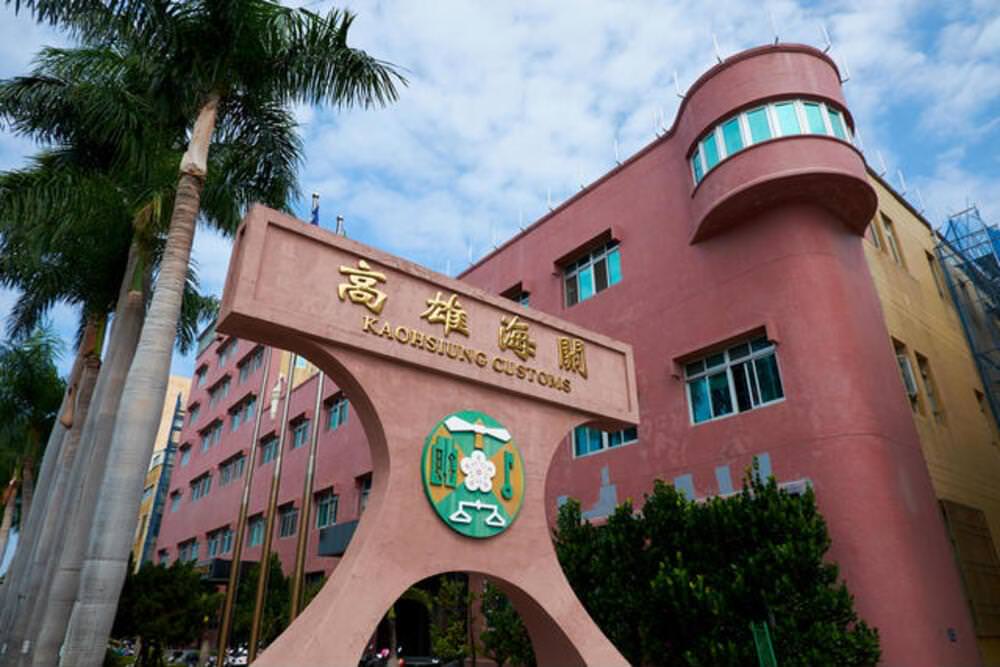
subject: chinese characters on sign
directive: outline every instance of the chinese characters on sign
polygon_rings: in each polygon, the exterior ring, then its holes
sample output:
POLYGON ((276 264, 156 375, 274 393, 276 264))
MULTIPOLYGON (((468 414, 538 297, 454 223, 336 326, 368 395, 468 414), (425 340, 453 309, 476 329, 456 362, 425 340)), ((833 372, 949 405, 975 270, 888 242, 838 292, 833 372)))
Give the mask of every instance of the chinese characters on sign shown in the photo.
POLYGON ((535 356, 536 344, 528 335, 528 324, 519 320, 518 315, 510 318, 502 317, 498 335, 498 345, 501 350, 511 350, 523 361, 535 356))
POLYGON ((562 370, 578 373, 582 378, 587 378, 587 369, 584 340, 565 337, 558 337, 559 367, 562 370))
POLYGON ((426 303, 428 308, 419 316, 432 324, 439 323, 444 325, 444 333, 447 337, 451 331, 456 331, 466 336, 470 336, 468 327, 467 314, 458 301, 457 295, 453 294, 446 300, 442 299, 441 292, 438 292, 435 297, 428 299, 426 303))
MULTIPOLYGON (((442 357, 482 368, 491 368, 495 373, 569 393, 573 390, 569 377, 533 366, 539 347, 530 332, 530 324, 518 315, 507 314, 500 317, 496 341, 499 351, 511 351, 519 360, 514 360, 499 354, 493 354, 455 342, 448 338, 453 331, 470 338, 469 316, 454 292, 445 298, 441 290, 426 300, 426 309, 418 316, 429 323, 443 326, 443 334, 436 335, 405 325, 393 324, 381 318, 364 315, 361 328, 363 332, 442 357)), ((357 259, 357 266, 341 265, 338 272, 347 278, 337 286, 340 301, 363 306, 375 315, 381 315, 390 296, 379 288, 388 281, 386 274, 373 268, 365 259, 357 259)), ((556 344, 559 370, 586 378, 588 373, 584 341, 576 338, 557 337, 556 344)), ((452 479, 458 474, 457 461, 449 461, 448 477, 452 479)))
POLYGON ((339 284, 338 293, 340 300, 348 299, 353 303, 363 305, 375 314, 380 314, 387 299, 387 295, 376 288, 379 282, 387 282, 384 274, 373 270, 364 259, 358 261, 358 269, 347 266, 340 266, 339 271, 348 277, 348 282, 339 284))

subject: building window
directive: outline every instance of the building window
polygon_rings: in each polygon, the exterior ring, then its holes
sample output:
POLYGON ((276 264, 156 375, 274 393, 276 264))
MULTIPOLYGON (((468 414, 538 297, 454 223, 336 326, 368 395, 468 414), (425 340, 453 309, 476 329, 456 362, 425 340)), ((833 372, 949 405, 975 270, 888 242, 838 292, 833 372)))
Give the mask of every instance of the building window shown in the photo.
POLYGON ((501 296, 517 303, 523 306, 528 306, 530 303, 530 293, 524 290, 521 283, 518 284, 502 293, 501 296))
POLYGON ((217 364, 220 368, 225 366, 232 358, 236 354, 238 340, 235 338, 231 338, 217 349, 218 359, 217 364))
POLYGON ((176 491, 171 494, 170 499, 170 511, 175 513, 179 509, 182 497, 181 491, 176 491))
POLYGON ((872 221, 869 226, 868 231, 868 237, 877 250, 884 250, 879 226, 876 221, 872 221))
POLYGON ((606 432, 584 426, 580 426, 574 429, 572 436, 574 456, 578 457, 604 450, 636 442, 638 438, 637 427, 631 427, 620 431, 606 432))
POLYGON ((188 412, 189 416, 189 424, 194 425, 197 421, 200 414, 200 403, 196 403, 191 405, 188 412))
POLYGON ((279 508, 279 538, 289 537, 295 534, 296 530, 298 511, 292 504, 288 504, 279 508))
POLYGON ((225 486, 230 482, 235 480, 241 478, 244 470, 245 458, 243 453, 231 458, 219 465, 219 486, 225 486))
POLYGON ((210 559, 230 552, 232 548, 233 536, 233 530, 227 526, 226 527, 218 529, 207 534, 207 554, 210 559))
POLYGON ((242 383, 248 380, 263 364, 265 351, 263 346, 257 346, 254 350, 247 355, 238 363, 239 373, 239 382, 242 383))
POLYGON ((242 401, 230 411, 231 430, 236 431, 242 423, 246 423, 253 418, 255 412, 256 402, 256 397, 252 395, 242 401))
POLYGON ((209 396, 209 408, 213 408, 217 403, 225 398, 229 394, 230 384, 230 380, 228 376, 216 383, 208 392, 209 396))
POLYGON ((572 306, 579 302, 587 300, 599 292, 621 281, 621 267, 618 241, 612 241, 607 244, 589 253, 580 259, 568 265, 564 270, 565 299, 567 306, 572 306))
POLYGON ((327 430, 335 430, 347 423, 348 417, 348 401, 341 396, 334 399, 327 409, 327 430))
POLYGON ((894 261, 899 265, 905 267, 905 263, 895 231, 893 222, 885 214, 880 213, 885 242, 894 261))
POLYGON ((261 465, 267 464, 276 458, 278 451, 278 439, 274 434, 264 439, 261 443, 261 465))
POLYGON ((912 410, 916 412, 918 409, 918 398, 919 394, 912 367, 907 350, 905 345, 893 339, 893 346, 904 387, 912 410))
POLYGON ((945 296, 945 288, 944 281, 939 262, 935 256, 929 252, 925 251, 926 259, 937 291, 942 298, 945 296))
POLYGON ((160 549, 157 553, 157 563, 166 565, 169 560, 169 551, 166 549, 160 549))
POLYGON ((192 539, 185 542, 178 544, 178 561, 183 562, 194 562, 198 560, 199 554, 199 545, 196 539, 192 539))
POLYGON ((784 398, 774 343, 762 335, 719 352, 685 364, 685 373, 691 422, 696 424, 739 412, 745 412, 780 400, 784 398))
POLYGON ((359 497, 358 512, 359 516, 363 513, 367 505, 372 485, 372 479, 371 474, 369 474, 358 478, 357 484, 359 491, 359 497))
POLYGON ((191 498, 192 502, 196 501, 205 496, 210 492, 211 484, 211 473, 207 473, 200 476, 191 482, 191 498))
POLYGON ((847 142, 851 141, 843 112, 821 101, 785 100, 750 109, 727 119, 707 132, 693 147, 690 160, 693 180, 696 184, 719 163, 749 146, 779 137, 806 134, 829 136, 847 142))
POLYGON ((196 369, 196 383, 198 387, 201 387, 204 383, 207 376, 207 365, 203 364, 196 369))
POLYGON ((918 368, 923 385, 928 409, 931 414, 938 418, 943 417, 943 412, 936 386, 927 358, 919 353, 915 352, 918 368))
POLYGON ((206 451, 216 444, 220 441, 223 428, 222 427, 222 422, 217 420, 201 432, 201 445, 202 451, 206 451))
POLYGON ((257 515, 248 519, 247 542, 247 547, 260 546, 263 542, 265 527, 265 523, 264 519, 261 515, 257 515))
POLYGON ((187 465, 190 461, 192 448, 190 444, 184 444, 180 449, 181 456, 180 457, 180 465, 183 466, 187 465))
POLYGON ((303 418, 292 424, 292 441, 291 448, 295 449, 304 445, 308 440, 310 420, 303 418))
POLYGON ((316 528, 321 529, 332 525, 336 523, 339 498, 332 489, 328 489, 316 494, 315 498, 316 512, 316 528))

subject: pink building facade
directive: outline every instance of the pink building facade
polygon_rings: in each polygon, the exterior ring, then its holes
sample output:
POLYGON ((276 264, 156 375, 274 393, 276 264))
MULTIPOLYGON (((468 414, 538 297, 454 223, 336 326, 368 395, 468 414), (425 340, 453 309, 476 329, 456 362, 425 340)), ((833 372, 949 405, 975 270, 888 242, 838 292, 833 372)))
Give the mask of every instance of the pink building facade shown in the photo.
MULTIPOLYGON (((551 520, 564 496, 579 498, 589 516, 599 519, 625 498, 639 499, 661 477, 695 498, 733 492, 755 455, 764 471, 794 489, 811 483, 832 535, 831 552, 856 599, 860 615, 880 630, 885 665, 904 667, 980 665, 972 623, 894 357, 862 248, 862 235, 877 206, 863 158, 851 143, 853 123, 833 61, 813 48, 783 44, 743 52, 708 71, 689 90, 670 131, 467 271, 463 280, 633 345, 642 424, 614 434, 578 428, 555 458, 546 491, 551 520)), ((198 356, 205 380, 195 379, 182 440, 191 454, 179 453, 158 544, 161 559, 227 557, 208 543, 235 522, 243 478, 220 485, 224 464, 248 450, 252 420, 232 430, 232 415, 259 389, 259 371, 239 373, 256 345, 219 339, 198 356), (229 377, 228 395, 212 400, 210 391, 229 377), (206 474, 211 476, 210 490, 200 496, 206 474), (219 437, 206 428, 221 423, 219 437)), ((330 419, 339 392, 331 387, 323 410, 314 502, 336 495, 338 524, 357 518, 370 461, 358 419, 330 419)), ((279 506, 295 507, 301 495, 307 447, 293 448, 295 426, 311 419, 316 378, 294 391, 279 506)), ((319 556, 317 512, 314 508, 306 572, 330 572, 337 559, 319 556)), ((263 512, 271 462, 258 464, 249 516, 263 512)), ((294 559, 295 533, 274 542, 288 572, 294 559)), ((261 434, 270 435, 276 427, 266 414, 261 434)), ((244 551, 246 561, 259 558, 259 545, 244 551)))

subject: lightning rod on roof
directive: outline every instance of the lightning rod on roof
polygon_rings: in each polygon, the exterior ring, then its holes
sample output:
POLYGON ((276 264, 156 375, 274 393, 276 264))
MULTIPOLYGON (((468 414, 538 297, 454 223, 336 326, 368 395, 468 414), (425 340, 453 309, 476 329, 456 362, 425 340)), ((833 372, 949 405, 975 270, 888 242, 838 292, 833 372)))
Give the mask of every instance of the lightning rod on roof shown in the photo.
POLYGON ((712 38, 715 55, 717 59, 718 63, 722 63, 723 59, 721 55, 721 51, 718 42, 717 37, 715 33, 713 33, 712 38))
POLYGON ((343 215, 336 215, 336 223, 335 232, 337 235, 346 237, 346 231, 344 217, 343 215))
POLYGON ((864 145, 859 131, 856 126, 853 133, 854 139, 854 143, 858 150, 864 153, 864 145))
POLYGON ((919 212, 922 213, 926 210, 926 205, 923 197, 921 192, 919 188, 915 188, 915 193, 920 206, 919 212))
POLYGON ((614 149, 615 161, 617 165, 621 165, 618 140, 617 138, 614 141, 614 149))
POLYGON ((777 29, 776 22, 773 11, 768 10, 768 14, 770 23, 771 30, 773 35, 773 42, 776 46, 779 42, 779 34, 777 29))
POLYGON ((549 210, 550 211, 554 210, 552 199, 551 188, 547 188, 547 206, 549 210))
POLYGON ((667 127, 665 121, 665 116, 664 111, 662 107, 660 107, 659 112, 659 122, 662 132, 666 132, 668 128, 667 127))
POLYGON ((820 27, 822 36, 824 41, 824 45, 823 52, 828 53, 832 47, 832 41, 828 32, 826 28, 825 24, 821 23, 820 27))
POLYGON ((849 68, 848 63, 846 57, 842 56, 840 57, 843 73, 840 80, 842 84, 848 82, 851 77, 849 68))
POLYGON ((904 196, 907 192, 907 186, 904 175, 901 169, 897 169, 897 174, 900 182, 901 190, 900 194, 904 196))
POLYGON ((685 97, 681 90, 679 82, 678 74, 676 70, 674 70, 673 75, 673 79, 675 88, 675 92, 678 97, 682 99, 685 97))
POLYGON ((883 155, 880 150, 877 150, 876 153, 878 159, 881 167, 881 171, 877 174, 882 178, 887 172, 887 166, 883 155))

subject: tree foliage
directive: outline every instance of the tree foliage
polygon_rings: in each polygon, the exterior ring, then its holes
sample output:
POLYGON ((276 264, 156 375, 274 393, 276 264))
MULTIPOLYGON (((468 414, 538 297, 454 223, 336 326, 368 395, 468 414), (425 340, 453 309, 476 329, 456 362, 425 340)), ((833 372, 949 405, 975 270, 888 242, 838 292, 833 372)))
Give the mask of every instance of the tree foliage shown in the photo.
MULTIPOLYGON (((260 634, 261 648, 266 647, 288 626, 291 600, 291 586, 290 578, 285 576, 278 555, 271 554, 260 634)), ((240 574, 231 632, 231 645, 247 646, 249 642, 260 567, 260 563, 252 563, 245 567, 240 574)))
POLYGON ((497 667, 503 667, 508 664, 517 667, 534 667, 535 658, 531 642, 524 624, 514 606, 502 591, 491 583, 487 581, 482 600, 481 607, 486 626, 480 637, 486 655, 497 663, 497 667))
POLYGON ((199 639, 217 613, 222 598, 212 585, 203 580, 201 575, 190 562, 176 562, 169 566, 146 563, 134 574, 131 567, 125 581, 112 633, 118 639, 139 638, 141 650, 135 663, 138 667, 160 665, 163 649, 193 644, 199 639))
POLYGON ((0 484, 11 477, 17 463, 29 459, 37 459, 53 425, 62 400, 65 384, 59 375, 55 364, 60 352, 59 341, 48 327, 39 327, 24 338, 0 343, 0 484))
POLYGON ((602 527, 583 521, 579 504, 572 500, 560 509, 555 537, 557 553, 566 575, 589 613, 630 663, 684 667, 755 665, 757 661, 750 623, 768 623, 778 662, 783 667, 839 667, 876 665, 880 655, 878 632, 858 617, 845 584, 839 580, 837 565, 823 561, 831 541, 811 489, 798 496, 779 489, 774 479, 759 481, 755 474, 747 474, 742 491, 734 496, 691 502, 663 481, 657 481, 638 513, 629 501, 618 507, 602 527))
POLYGON ((431 645, 434 655, 446 662, 465 659, 470 653, 467 619, 471 594, 468 588, 467 577, 446 576, 440 578, 438 590, 432 601, 433 619, 430 629, 431 645))

